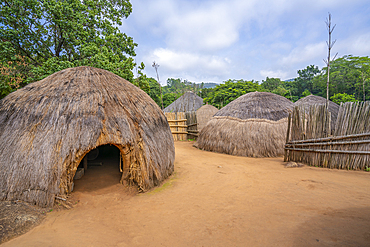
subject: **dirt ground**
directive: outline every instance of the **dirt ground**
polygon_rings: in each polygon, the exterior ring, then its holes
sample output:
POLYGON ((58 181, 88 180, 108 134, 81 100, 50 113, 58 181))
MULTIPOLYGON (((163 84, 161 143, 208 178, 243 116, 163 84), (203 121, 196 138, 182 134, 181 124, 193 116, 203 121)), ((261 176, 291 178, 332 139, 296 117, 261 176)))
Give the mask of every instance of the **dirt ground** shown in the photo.
POLYGON ((119 184, 119 175, 114 168, 103 176, 96 168, 89 169, 81 180, 76 183, 72 198, 76 203, 72 209, 51 211, 41 224, 25 234, 3 244, 2 246, 171 246, 370 246, 370 173, 357 171, 332 170, 312 167, 285 168, 282 158, 266 158, 262 159, 238 157, 202 151, 192 147, 193 142, 175 142, 176 152, 175 173, 159 187, 145 194, 136 194, 119 184))

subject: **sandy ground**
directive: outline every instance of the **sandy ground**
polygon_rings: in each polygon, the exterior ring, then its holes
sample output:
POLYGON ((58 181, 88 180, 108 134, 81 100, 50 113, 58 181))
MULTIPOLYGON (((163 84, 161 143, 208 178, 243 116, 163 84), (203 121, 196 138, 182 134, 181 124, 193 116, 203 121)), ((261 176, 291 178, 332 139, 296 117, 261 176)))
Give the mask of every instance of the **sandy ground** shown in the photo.
POLYGON ((282 158, 266 158, 262 159, 238 157, 202 151, 192 147, 193 142, 175 142, 176 151, 175 174, 160 187, 148 193, 136 195, 131 193, 118 183, 119 177, 115 169, 98 179, 92 168, 76 185, 73 199, 79 201, 72 209, 48 213, 46 220, 28 233, 3 244, 4 246, 370 246, 370 173, 355 171, 332 170, 312 167, 284 168, 282 158))

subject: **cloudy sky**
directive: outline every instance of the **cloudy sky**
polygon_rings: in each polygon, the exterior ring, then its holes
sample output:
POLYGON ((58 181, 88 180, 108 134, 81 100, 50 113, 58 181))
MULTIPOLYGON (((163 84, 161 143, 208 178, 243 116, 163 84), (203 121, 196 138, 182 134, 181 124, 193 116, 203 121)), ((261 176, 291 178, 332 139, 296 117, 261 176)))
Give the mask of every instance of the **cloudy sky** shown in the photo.
POLYGON ((328 34, 325 22, 330 11, 332 18, 332 23, 336 25, 332 37, 337 40, 332 50, 334 54, 338 52, 338 57, 345 55, 370 56, 370 0, 364 0, 213 0, 131 0, 133 7, 133 12, 120 28, 125 33, 132 37, 138 45, 136 49, 136 63, 142 62, 146 65, 145 72, 149 77, 156 77, 155 71, 152 66, 153 60, 161 66, 158 68, 161 84, 165 85, 168 78, 177 78, 186 79, 193 82, 212 82, 221 83, 226 80, 231 79, 257 80, 261 81, 267 77, 276 77, 284 80, 297 77, 297 70, 302 69, 309 65, 313 64, 322 68, 326 64, 322 61, 327 55, 326 41, 328 34))

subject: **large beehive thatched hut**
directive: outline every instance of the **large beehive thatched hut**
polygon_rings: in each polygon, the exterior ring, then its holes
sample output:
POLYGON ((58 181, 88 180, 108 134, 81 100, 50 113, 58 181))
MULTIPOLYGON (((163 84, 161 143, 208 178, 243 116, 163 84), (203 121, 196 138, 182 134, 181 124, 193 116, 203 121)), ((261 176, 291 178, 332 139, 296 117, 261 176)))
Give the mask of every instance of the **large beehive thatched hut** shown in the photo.
POLYGON ((201 149, 211 151, 241 156, 256 157, 275 157, 283 154, 289 113, 293 107, 293 103, 284 97, 272 93, 262 92, 252 92, 244 95, 233 101, 218 111, 202 130, 197 141, 196 146, 201 149))
MULTIPOLYGON (((322 97, 314 95, 310 95, 300 99, 294 103, 294 106, 303 106, 306 112, 308 112, 311 105, 316 105, 314 104, 322 105, 326 104, 326 99, 322 97)), ((329 100, 329 107, 328 109, 331 114, 331 130, 333 131, 335 127, 336 122, 339 110, 339 105, 329 100)))
POLYGON ((19 199, 42 206, 51 206, 56 195, 61 196, 68 194, 72 190, 74 174, 80 162, 89 151, 99 146, 107 144, 115 145, 119 150, 124 161, 121 182, 125 180, 137 184, 140 189, 144 191, 154 186, 171 174, 174 168, 174 144, 170 129, 165 117, 154 101, 144 92, 129 82, 110 72, 100 69, 89 67, 79 67, 62 70, 42 80, 31 84, 9 95, 0 101, 0 200, 10 200, 19 199))
POLYGON ((206 104, 198 109, 196 112, 196 116, 198 125, 197 128, 199 132, 203 127, 205 127, 207 123, 218 111, 219 110, 215 107, 211 105, 206 104))
POLYGON ((176 100, 173 102, 162 111, 167 112, 184 112, 195 111, 200 108, 203 104, 203 99, 194 93, 190 91, 188 91, 176 100))

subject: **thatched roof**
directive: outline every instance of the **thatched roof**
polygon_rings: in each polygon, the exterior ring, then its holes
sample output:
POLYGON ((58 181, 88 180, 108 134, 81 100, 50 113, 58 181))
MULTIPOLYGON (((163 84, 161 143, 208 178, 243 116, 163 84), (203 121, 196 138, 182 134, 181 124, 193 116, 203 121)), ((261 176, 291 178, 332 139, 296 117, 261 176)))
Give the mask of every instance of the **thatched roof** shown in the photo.
POLYGON ((195 111, 203 105, 203 99, 194 93, 190 91, 188 91, 164 109, 164 112, 182 112, 195 111))
POLYGON ((270 120, 277 121, 283 118, 286 118, 293 107, 293 103, 289 100, 284 97, 272 93, 266 92, 252 92, 244 95, 231 102, 216 113, 215 116, 228 116, 240 119, 249 119, 253 118, 270 120))
POLYGON ((170 129, 165 117, 155 102, 144 92, 129 82, 110 72, 100 69, 89 67, 79 67, 62 70, 42 80, 31 84, 9 95, 0 101, 0 137, 1 141, 0 152, 0 200, 11 200, 18 199, 44 206, 52 205, 56 195, 62 196, 68 194, 72 190, 73 177, 80 162, 89 151, 101 145, 112 144, 119 148, 124 162, 124 170, 121 181, 125 180, 135 184, 143 191, 155 186, 173 172, 175 155, 174 144, 170 129))
POLYGON ((283 154, 287 128, 287 118, 293 107, 293 103, 281 96, 275 94, 263 92, 252 92, 244 95, 233 101, 217 112, 214 116, 201 131, 195 145, 200 149, 222 153, 241 156, 256 157, 275 157, 283 154))
POLYGON ((196 112, 196 116, 198 125, 197 128, 199 132, 207 123, 218 111, 219 110, 215 107, 211 105, 206 104, 198 109, 196 112))
MULTIPOLYGON (((315 105, 316 104, 321 105, 326 104, 326 99, 322 97, 314 95, 310 95, 300 99, 294 103, 294 106, 303 106, 306 112, 308 112, 311 105, 315 105)), ((329 100, 329 111, 331 114, 331 129, 334 130, 339 110, 339 105, 329 100)))

